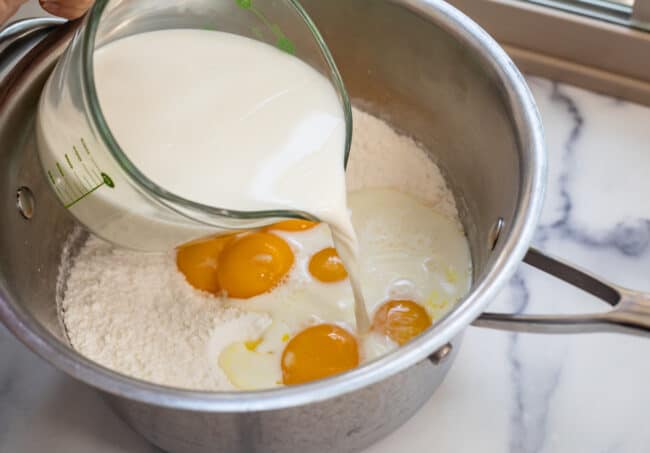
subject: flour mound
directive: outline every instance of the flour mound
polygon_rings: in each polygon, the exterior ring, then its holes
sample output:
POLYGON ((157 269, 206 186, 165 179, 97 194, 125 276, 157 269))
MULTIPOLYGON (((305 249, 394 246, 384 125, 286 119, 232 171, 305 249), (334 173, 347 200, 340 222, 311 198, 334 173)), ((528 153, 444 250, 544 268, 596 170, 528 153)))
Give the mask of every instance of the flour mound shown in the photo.
MULTIPOLYGON (((225 305, 220 299, 192 288, 175 266, 175 254, 147 254, 118 248, 91 236, 73 262, 65 285, 58 281, 58 286, 67 288, 60 304, 60 311, 72 346, 82 354, 104 366, 130 376, 162 385, 199 390, 235 390, 217 363, 220 351, 231 343, 257 338, 271 320, 266 314, 246 313, 225 305)), ((364 188, 394 188, 413 195, 449 218, 458 220, 454 200, 438 168, 414 140, 398 134, 386 123, 370 115, 355 109, 353 142, 347 174, 348 191, 364 188)), ((69 272, 63 272, 59 277, 64 280, 69 272)))

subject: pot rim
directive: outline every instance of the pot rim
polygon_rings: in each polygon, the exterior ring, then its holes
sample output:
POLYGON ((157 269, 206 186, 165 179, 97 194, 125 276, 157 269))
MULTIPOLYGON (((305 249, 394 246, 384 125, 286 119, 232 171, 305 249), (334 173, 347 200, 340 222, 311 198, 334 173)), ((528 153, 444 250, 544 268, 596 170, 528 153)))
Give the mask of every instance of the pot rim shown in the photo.
POLYGON ((68 374, 94 387, 114 395, 147 404, 176 409, 211 412, 242 412, 275 410, 304 405, 342 396, 390 377, 423 360, 448 342, 479 316, 485 307, 512 276, 526 252, 532 239, 541 210, 545 190, 546 158, 542 124, 533 98, 522 75, 498 44, 481 28, 458 10, 441 0, 386 0, 392 3, 402 6, 442 28, 473 50, 483 62, 502 81, 521 147, 525 150, 522 156, 520 194, 510 233, 492 262, 490 270, 483 275, 472 291, 426 333, 387 355, 346 373, 311 383, 268 390, 233 392, 213 392, 178 389, 150 383, 118 373, 89 360, 66 345, 43 327, 22 307, 8 302, 11 298, 0 280, 0 319, 29 348, 47 361, 68 374))

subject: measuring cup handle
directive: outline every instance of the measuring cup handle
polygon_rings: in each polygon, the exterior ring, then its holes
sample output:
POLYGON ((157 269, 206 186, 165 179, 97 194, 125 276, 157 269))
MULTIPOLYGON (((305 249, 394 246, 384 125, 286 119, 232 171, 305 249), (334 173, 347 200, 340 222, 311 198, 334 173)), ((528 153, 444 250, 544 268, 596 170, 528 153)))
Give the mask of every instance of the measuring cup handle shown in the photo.
POLYGON ((473 325, 503 330, 521 332, 556 334, 602 332, 616 332, 650 337, 650 294, 619 287, 565 262, 545 254, 531 247, 524 259, 526 263, 597 297, 612 306, 611 310, 601 313, 574 315, 520 315, 500 313, 484 313, 474 321, 473 325))
POLYGON ((9 24, 0 30, 0 71, 6 70, 5 52, 11 45, 31 36, 38 32, 46 32, 68 21, 64 19, 51 17, 45 17, 41 18, 29 18, 16 21, 9 24))

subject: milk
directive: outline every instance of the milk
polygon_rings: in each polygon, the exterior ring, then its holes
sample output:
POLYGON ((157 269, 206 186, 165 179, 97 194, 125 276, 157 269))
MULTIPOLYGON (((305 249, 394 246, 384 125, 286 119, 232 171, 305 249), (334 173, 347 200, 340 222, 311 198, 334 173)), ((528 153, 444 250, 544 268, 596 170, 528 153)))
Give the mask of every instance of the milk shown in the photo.
MULTIPOLYGON (((358 301, 363 302, 358 283, 357 242, 347 207, 343 154, 346 136, 345 118, 337 93, 327 79, 301 60, 264 43, 223 32, 178 29, 142 33, 113 42, 97 50, 94 57, 95 82, 101 108, 114 136, 128 157, 143 174, 166 190, 189 200, 217 207, 243 211, 279 209, 307 212, 331 226, 335 242, 348 271, 358 301)), ((108 192, 97 191, 85 208, 96 210, 98 214, 128 213, 130 221, 139 216, 145 221, 157 221, 139 210, 141 202, 130 195, 105 197, 108 192)), ((358 303, 357 327, 365 331, 368 325, 365 307, 358 303)), ((188 236, 198 236, 196 226, 173 224, 164 227, 188 229, 188 236)))

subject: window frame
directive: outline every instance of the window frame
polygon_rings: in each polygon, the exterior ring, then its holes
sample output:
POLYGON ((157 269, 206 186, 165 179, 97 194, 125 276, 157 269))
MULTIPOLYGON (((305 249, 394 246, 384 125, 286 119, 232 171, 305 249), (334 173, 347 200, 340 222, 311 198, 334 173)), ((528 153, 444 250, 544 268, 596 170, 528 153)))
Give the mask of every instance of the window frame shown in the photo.
MULTIPOLYGON (((543 5, 537 0, 530 1, 516 0, 447 0, 472 18, 490 33, 505 49, 525 73, 546 77, 584 87, 591 90, 644 104, 650 105, 650 33, 638 28, 543 5)), ((636 0, 635 8, 631 16, 646 17, 650 12, 650 0, 636 0)))

